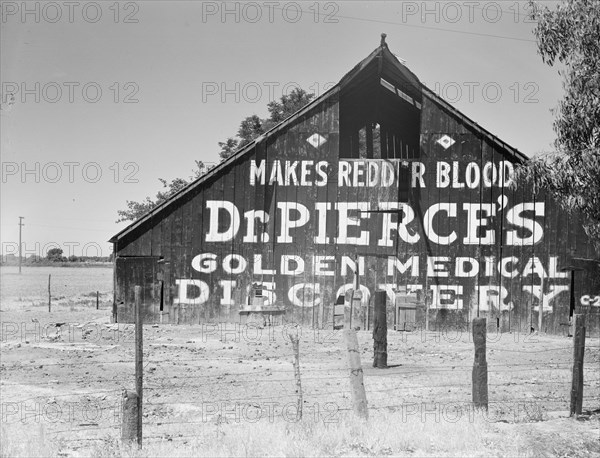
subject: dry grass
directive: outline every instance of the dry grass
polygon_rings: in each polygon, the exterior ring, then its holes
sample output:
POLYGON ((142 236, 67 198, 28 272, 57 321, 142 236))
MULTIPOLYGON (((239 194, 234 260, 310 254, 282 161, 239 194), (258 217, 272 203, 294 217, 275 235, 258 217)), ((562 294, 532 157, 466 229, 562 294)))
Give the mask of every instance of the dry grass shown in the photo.
POLYGON ((283 456, 287 457, 388 456, 463 456, 467 457, 492 456, 517 456, 530 457, 553 456, 593 456, 600 451, 600 445, 587 435, 578 433, 579 422, 567 419, 560 420, 571 425, 553 425, 560 431, 569 431, 568 435, 561 435, 534 426, 542 423, 515 425, 488 423, 480 417, 462 417, 457 422, 437 421, 434 416, 423 418, 416 416, 406 418, 399 412, 371 411, 371 418, 366 423, 349 415, 343 416, 337 424, 316 423, 310 418, 298 423, 287 423, 283 421, 247 423, 204 424, 188 432, 180 430, 181 435, 170 438, 146 438, 142 451, 134 447, 123 446, 115 435, 96 441, 69 442, 45 437, 40 427, 9 431, 5 426, 2 431, 1 457, 70 456, 89 456, 97 458, 122 457, 134 458, 172 456, 183 457, 242 457, 283 456))

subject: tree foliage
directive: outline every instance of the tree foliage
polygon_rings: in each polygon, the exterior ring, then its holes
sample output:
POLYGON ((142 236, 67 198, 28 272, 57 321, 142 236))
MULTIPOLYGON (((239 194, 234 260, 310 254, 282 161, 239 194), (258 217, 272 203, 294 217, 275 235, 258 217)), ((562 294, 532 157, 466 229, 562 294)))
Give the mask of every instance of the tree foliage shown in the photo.
POLYGON ((294 88, 290 93, 281 97, 279 101, 271 101, 267 106, 269 117, 262 119, 255 114, 242 120, 239 127, 236 138, 230 137, 224 142, 219 142, 221 160, 229 157, 238 150, 250 143, 273 127, 293 114, 309 103, 314 97, 314 93, 309 93, 301 88, 294 88))
POLYGON ((117 223, 124 221, 135 221, 158 205, 165 201, 174 194, 205 173, 207 168, 203 162, 196 160, 196 169, 193 170, 193 174, 187 179, 181 178, 175 178, 169 182, 162 178, 158 180, 162 183, 163 189, 157 192, 155 198, 147 197, 143 201, 139 202, 127 200, 126 203, 127 208, 124 210, 118 210, 118 218, 117 223))
MULTIPOLYGON (((226 141, 217 143, 220 149, 219 155, 222 161, 226 159, 243 147, 262 135, 271 128, 308 104, 314 97, 314 93, 309 93, 301 88, 294 88, 290 93, 281 97, 279 101, 270 102, 267 106, 269 116, 263 120, 255 114, 241 120, 236 137, 229 137, 226 141)), ((205 173, 208 169, 202 161, 196 161, 196 168, 193 175, 187 179, 177 178, 169 182, 159 177, 163 189, 158 192, 154 198, 148 197, 141 201, 126 201, 126 210, 118 210, 118 222, 129 221, 135 221, 161 203, 165 201, 174 194, 205 173)))
POLYGON ((59 248, 52 248, 47 251, 47 256, 46 254, 47 259, 52 261, 54 262, 58 262, 67 259, 63 257, 63 250, 59 248))
POLYGON ((232 155, 236 152, 238 148, 239 140, 231 137, 224 142, 219 142, 218 144, 221 149, 219 155, 222 160, 226 159, 232 155))
POLYGON ((518 175, 533 183, 535 190, 545 188, 565 209, 581 212, 585 217, 584 228, 596 245, 596 249, 600 252, 600 2, 596 0, 572 0, 559 4, 555 10, 532 3, 532 18, 538 22, 534 31, 538 44, 538 51, 544 63, 558 67, 563 80, 564 95, 555 111, 554 129, 556 133, 555 151, 535 157, 518 170, 518 175))

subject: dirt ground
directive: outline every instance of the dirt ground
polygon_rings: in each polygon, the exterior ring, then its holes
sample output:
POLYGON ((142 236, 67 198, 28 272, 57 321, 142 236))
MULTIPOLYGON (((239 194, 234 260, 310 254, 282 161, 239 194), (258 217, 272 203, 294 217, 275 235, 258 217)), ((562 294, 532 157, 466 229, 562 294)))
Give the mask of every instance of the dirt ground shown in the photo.
MULTIPOLYGON (((287 325, 267 326, 260 320, 243 324, 208 324, 192 326, 144 325, 144 440, 188 440, 198 428, 218 428, 220 424, 280 420, 295 421, 298 401, 289 333, 299 332, 303 414, 317 423, 335 423, 352 411, 345 345, 341 331, 319 331, 287 325)), ((373 344, 371 332, 358 332, 369 411, 401 412, 401 419, 426 422, 452 422, 459 418, 483 415, 501 438, 529 430, 532 441, 539 441, 543 451, 544 437, 560 437, 566 430, 578 432, 564 439, 595 443, 600 451, 600 340, 589 336, 585 356, 584 415, 577 421, 568 418, 573 339, 555 336, 488 333, 487 350, 489 397, 488 413, 471 408, 471 382, 474 348, 470 335, 453 332, 389 332, 388 337, 388 369, 373 369, 373 344)), ((2 426, 5 435, 16 429, 42 432, 46 440, 61 442, 62 456, 84 455, 95 440, 120 436, 122 391, 135 386, 133 325, 111 324, 108 303, 100 311, 90 307, 58 307, 50 313, 40 305, 21 311, 2 312, 1 363, 2 426)), ((567 448, 566 455, 574 454, 567 448)))

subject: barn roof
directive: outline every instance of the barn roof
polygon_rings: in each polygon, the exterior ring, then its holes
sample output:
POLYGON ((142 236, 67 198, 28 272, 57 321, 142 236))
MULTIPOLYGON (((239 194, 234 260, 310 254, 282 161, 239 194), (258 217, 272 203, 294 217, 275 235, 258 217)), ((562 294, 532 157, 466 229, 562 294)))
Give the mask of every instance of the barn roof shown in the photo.
POLYGON ((518 160, 524 161, 528 159, 526 155, 507 144, 466 116, 427 87, 390 51, 385 41, 385 34, 382 34, 381 44, 364 59, 345 75, 341 79, 336 85, 295 113, 270 129, 262 135, 242 148, 179 191, 112 237, 109 242, 116 242, 144 224, 175 202, 205 183, 240 158, 251 152, 254 147, 259 143, 290 125, 302 116, 341 90, 361 82, 360 77, 371 65, 385 63, 390 65, 405 81, 422 95, 431 99, 472 129, 489 140, 493 143, 506 150, 518 160))

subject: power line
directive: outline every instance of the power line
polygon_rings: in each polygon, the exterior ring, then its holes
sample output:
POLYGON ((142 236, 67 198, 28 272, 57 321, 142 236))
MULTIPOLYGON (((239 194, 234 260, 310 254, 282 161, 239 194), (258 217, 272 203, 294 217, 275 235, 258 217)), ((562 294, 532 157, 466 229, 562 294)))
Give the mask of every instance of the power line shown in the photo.
MULTIPOLYGON (((335 18, 339 18, 374 23, 378 23, 382 24, 424 29, 429 30, 446 32, 492 38, 504 39, 536 43, 536 40, 489 34, 457 30, 421 25, 416 25, 396 22, 365 18, 341 15, 335 14, 335 18)), ((300 10, 301 12, 310 14, 311 12, 304 10, 300 10)), ((278 8, 274 7, 274 9, 279 9, 283 10, 283 8, 278 8)), ((499 10, 507 13, 509 13, 503 10, 499 10)))

